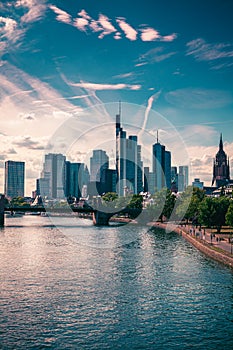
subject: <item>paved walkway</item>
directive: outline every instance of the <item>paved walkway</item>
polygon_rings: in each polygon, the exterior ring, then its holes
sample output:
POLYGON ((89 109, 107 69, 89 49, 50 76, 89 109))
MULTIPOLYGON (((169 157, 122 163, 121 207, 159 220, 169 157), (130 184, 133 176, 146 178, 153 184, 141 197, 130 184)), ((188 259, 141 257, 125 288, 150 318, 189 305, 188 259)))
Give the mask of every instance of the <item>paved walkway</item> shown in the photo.
POLYGON ((188 233, 192 236, 198 238, 202 241, 206 241, 206 242, 223 250, 231 254, 233 254, 233 244, 229 243, 229 242, 228 238, 222 238, 221 235, 215 234, 215 235, 211 233, 210 229, 200 229, 195 227, 191 225, 179 225, 182 229, 183 230, 188 233))

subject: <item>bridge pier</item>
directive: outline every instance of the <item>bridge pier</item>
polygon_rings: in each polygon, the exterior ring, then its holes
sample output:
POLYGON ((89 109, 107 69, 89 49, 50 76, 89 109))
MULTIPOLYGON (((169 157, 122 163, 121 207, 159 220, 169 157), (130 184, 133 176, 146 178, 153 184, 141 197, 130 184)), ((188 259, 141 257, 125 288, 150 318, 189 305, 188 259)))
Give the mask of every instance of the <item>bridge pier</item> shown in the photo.
POLYGON ((5 220, 4 213, 5 201, 5 197, 6 196, 2 195, 0 197, 0 227, 4 227, 5 220))
POLYGON ((108 226, 109 224, 109 220, 113 214, 103 212, 99 211, 95 211, 94 213, 93 211, 93 224, 97 226, 108 226))

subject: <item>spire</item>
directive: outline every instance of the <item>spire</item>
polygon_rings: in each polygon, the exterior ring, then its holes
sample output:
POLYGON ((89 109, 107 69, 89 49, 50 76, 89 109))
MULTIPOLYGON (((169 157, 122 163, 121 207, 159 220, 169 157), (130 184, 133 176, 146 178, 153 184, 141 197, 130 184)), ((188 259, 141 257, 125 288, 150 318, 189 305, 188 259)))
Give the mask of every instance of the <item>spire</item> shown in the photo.
POLYGON ((121 100, 119 100, 119 116, 121 116, 121 100))
POLYGON ((157 143, 159 143, 158 134, 158 128, 157 131, 157 143))
POLYGON ((220 137, 219 150, 223 150, 223 143, 222 138, 222 134, 221 132, 220 137))

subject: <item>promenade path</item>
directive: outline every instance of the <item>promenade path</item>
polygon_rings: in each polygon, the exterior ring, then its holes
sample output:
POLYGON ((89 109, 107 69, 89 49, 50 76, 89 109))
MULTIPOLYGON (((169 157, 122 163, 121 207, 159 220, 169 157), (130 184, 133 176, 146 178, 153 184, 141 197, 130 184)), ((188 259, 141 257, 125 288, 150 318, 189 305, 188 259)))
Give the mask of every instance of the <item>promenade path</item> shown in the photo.
POLYGON ((195 237, 204 243, 204 241, 211 245, 219 248, 231 254, 233 253, 233 248, 232 243, 230 243, 227 237, 222 237, 225 235, 221 234, 212 233, 210 229, 206 229, 204 228, 200 229, 195 227, 191 225, 180 225, 178 226, 187 233, 188 233, 192 236, 195 237))
POLYGON ((191 225, 179 224, 179 225, 174 222, 160 222, 152 223, 151 221, 150 226, 159 227, 163 229, 168 232, 173 231, 181 235, 199 250, 209 257, 222 263, 232 268, 233 268, 233 247, 229 240, 229 235, 219 234, 213 234, 210 229, 203 228, 197 227, 191 225))

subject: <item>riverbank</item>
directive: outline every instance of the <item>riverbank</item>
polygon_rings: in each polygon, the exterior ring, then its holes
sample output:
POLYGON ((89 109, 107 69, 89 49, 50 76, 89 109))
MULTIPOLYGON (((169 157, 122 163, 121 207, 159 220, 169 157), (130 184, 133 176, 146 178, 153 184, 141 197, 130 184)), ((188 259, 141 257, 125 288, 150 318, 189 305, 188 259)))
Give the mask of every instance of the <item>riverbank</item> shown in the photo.
POLYGON ((163 223, 158 222, 154 223, 150 223, 150 227, 157 227, 161 228, 165 230, 173 231, 181 235, 196 248, 209 257, 232 268, 233 268, 233 255, 226 250, 222 249, 224 246, 221 247, 212 241, 212 235, 210 231, 206 230, 205 229, 205 233, 204 240, 202 235, 194 235, 194 230, 191 226, 175 225, 168 223, 163 223))

